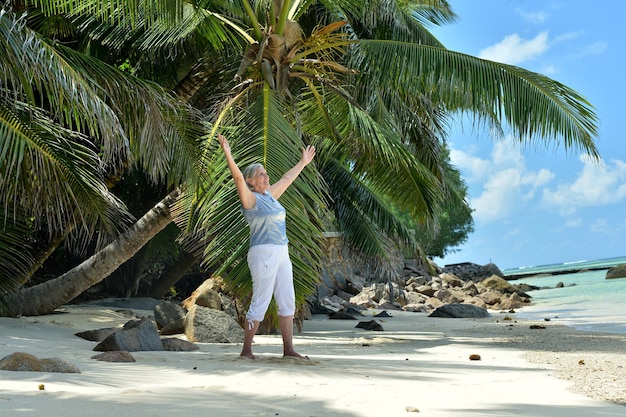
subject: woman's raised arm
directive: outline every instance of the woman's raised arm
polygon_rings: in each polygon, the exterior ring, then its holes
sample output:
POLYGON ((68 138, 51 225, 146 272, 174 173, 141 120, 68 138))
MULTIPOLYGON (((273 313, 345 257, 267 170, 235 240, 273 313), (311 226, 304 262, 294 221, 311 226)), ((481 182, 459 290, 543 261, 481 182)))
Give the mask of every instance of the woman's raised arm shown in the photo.
POLYGON ((218 140, 224 152, 228 166, 236 186, 239 198, 244 208, 249 209, 253 207, 256 203, 256 198, 248 186, 241 171, 233 159, 230 146, 227 139, 222 135, 218 133, 218 140))

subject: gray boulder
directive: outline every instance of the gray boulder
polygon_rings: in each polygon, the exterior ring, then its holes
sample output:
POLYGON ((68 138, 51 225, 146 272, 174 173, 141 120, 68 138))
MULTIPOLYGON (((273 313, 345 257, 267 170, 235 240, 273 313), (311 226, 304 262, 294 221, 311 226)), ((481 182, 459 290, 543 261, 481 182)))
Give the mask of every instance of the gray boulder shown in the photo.
POLYGON ((95 351, 163 351, 164 347, 156 327, 150 320, 144 318, 139 320, 132 320, 126 323, 123 328, 108 336, 93 349, 95 351))
POLYGON ((80 370, 74 365, 59 358, 44 358, 40 359, 35 356, 34 355, 22 352, 16 352, 9 355, 0 360, 0 370, 9 371, 24 371, 47 372, 70 373, 80 373, 80 370))
POLYGON ((212 309, 194 304, 189 310, 186 316, 185 323, 185 335, 190 342, 211 343, 239 343, 243 342, 244 331, 237 321, 223 311, 212 309))
POLYGON ((436 308, 428 317, 457 318, 484 318, 491 317, 487 309, 470 304, 448 304, 436 308))
POLYGON ((620 264, 609 269, 606 274, 605 279, 626 278, 626 264, 620 264))
POLYGON ((522 291, 518 287, 511 284, 506 280, 501 277, 496 275, 493 275, 481 281, 482 284, 487 288, 498 292, 503 293, 509 294, 516 293, 521 297, 530 298, 530 296, 522 291))
POLYGON ((84 331, 76 333, 74 335, 89 341, 100 342, 110 335, 121 329, 120 327, 110 328, 104 328, 84 331))
POLYGON ((170 324, 185 318, 186 312, 184 308, 178 304, 170 301, 162 301, 154 307, 154 316, 158 329, 162 329, 166 327, 170 324))
POLYGON ((175 351, 179 352, 182 351, 186 352, 198 350, 200 348, 195 344, 188 341, 176 338, 162 338, 162 342, 165 350, 168 351, 175 351))
POLYGON ((464 281, 470 281, 478 282, 487 277, 494 275, 501 277, 505 277, 497 265, 491 263, 484 265, 480 265, 468 262, 456 264, 446 265, 443 269, 444 272, 453 274, 464 281))

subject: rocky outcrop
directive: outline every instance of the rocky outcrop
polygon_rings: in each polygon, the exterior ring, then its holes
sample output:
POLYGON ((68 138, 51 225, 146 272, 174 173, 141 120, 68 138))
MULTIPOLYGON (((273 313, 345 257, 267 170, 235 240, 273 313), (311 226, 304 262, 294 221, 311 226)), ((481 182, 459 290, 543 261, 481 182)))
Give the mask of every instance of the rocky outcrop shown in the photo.
POLYGON ((610 268, 607 272, 605 278, 607 279, 626 278, 626 264, 621 264, 610 268))
POLYGON ((477 282, 481 281, 485 278, 495 275, 502 278, 505 276, 496 264, 490 263, 484 265, 480 265, 468 262, 464 263, 447 265, 443 268, 443 272, 451 273, 464 281, 472 281, 477 282))
POLYGON ((473 305, 481 309, 504 310, 510 310, 530 304, 530 296, 516 286, 511 284, 499 276, 493 275, 477 283, 471 280, 465 281, 450 273, 444 273, 428 278, 424 276, 412 276, 405 281, 403 277, 394 283, 376 283, 369 286, 365 286, 359 294, 353 296, 338 290, 332 296, 321 299, 317 308, 326 312, 336 312, 345 311, 349 308, 365 309, 370 308, 424 312, 430 313, 439 307, 450 304, 464 304, 473 305))

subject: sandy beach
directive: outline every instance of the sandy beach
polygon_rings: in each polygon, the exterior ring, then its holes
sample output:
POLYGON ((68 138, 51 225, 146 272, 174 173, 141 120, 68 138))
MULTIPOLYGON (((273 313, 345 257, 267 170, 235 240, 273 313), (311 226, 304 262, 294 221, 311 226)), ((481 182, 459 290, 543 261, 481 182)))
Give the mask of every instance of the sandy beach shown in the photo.
MULTIPOLYGON (((218 416, 387 417, 412 415, 435 416, 553 416, 557 417, 626 416, 626 335, 582 332, 550 322, 524 322, 513 314, 494 312, 489 319, 462 319, 428 318, 426 314, 389 311, 392 317, 377 319, 385 329, 380 333, 355 327, 358 321, 329 319, 322 314, 304 322, 303 332, 295 336, 296 349, 310 357, 309 361, 281 358, 281 336, 256 336, 254 349, 259 358, 255 361, 239 358, 240 344, 198 344, 199 350, 191 352, 133 352, 135 363, 109 363, 92 359, 94 343, 73 335, 81 331, 121 325, 133 318, 130 312, 90 305, 63 306, 60 313, 40 317, 0 318, 0 358, 15 352, 26 352, 41 358, 58 357, 77 365, 81 374, 0 371, 0 416, 95 416, 218 416), (481 360, 470 360, 470 355, 480 355, 481 360), (534 323, 546 329, 530 329, 534 323)), ((362 320, 369 321, 377 311, 368 311, 362 320)), ((134 314, 150 316, 152 311, 135 310, 134 314)))

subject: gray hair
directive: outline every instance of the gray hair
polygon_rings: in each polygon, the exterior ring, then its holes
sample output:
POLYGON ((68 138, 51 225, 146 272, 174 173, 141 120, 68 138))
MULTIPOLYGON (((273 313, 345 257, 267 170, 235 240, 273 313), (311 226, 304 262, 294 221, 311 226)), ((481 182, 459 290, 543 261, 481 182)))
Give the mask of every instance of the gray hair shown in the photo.
POLYGON ((252 191, 252 187, 247 183, 247 179, 251 178, 255 175, 256 171, 260 168, 263 168, 263 165, 259 163, 254 163, 249 165, 244 169, 243 174, 244 180, 246 180, 246 183, 252 191))

